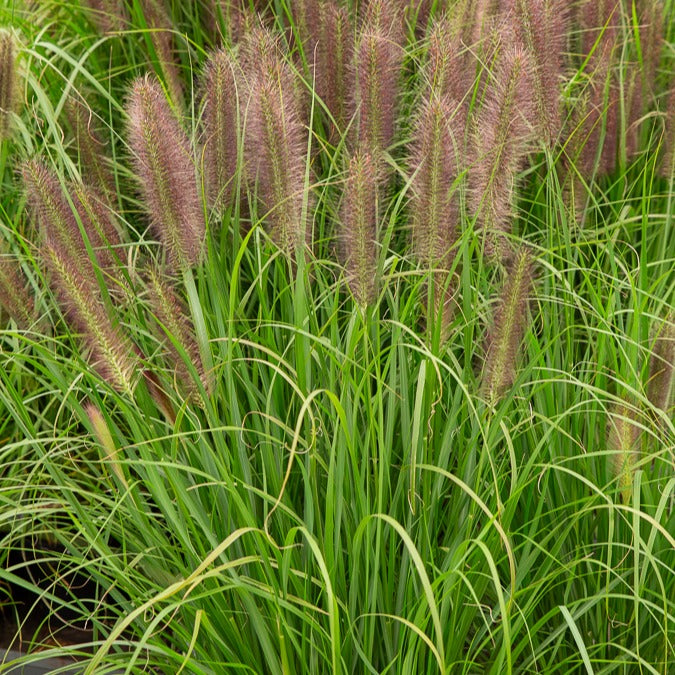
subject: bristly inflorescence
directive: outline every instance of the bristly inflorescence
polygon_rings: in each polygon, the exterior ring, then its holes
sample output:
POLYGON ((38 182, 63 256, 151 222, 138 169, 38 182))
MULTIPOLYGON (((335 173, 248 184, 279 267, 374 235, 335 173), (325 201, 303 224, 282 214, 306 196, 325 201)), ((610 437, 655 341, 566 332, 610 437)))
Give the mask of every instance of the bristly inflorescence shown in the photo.
POLYGON ((0 32, 0 142, 8 136, 16 101, 17 72, 16 61, 16 45, 14 36, 10 31, 3 29, 0 32))
POLYGON ((506 279, 499 297, 498 304, 487 339, 482 385, 484 398, 493 405, 505 393, 515 380, 518 352, 524 336, 528 320, 528 305, 533 282, 533 267, 532 256, 527 248, 523 247, 515 255, 509 266, 506 279))
POLYGON ((378 250, 377 245, 378 211, 378 196, 380 185, 377 163, 370 154, 364 151, 357 151, 349 160, 340 213, 340 236, 343 260, 347 273, 347 280, 354 296, 360 306, 364 307, 374 300, 377 289, 378 250))
POLYGON ((210 55, 203 75, 204 105, 203 123, 204 127, 204 173, 208 198, 211 205, 222 209, 230 204, 235 193, 239 148, 240 113, 238 83, 237 74, 239 66, 232 52, 227 48, 223 48, 210 55))
POLYGON ((83 180, 95 186, 111 206, 115 203, 116 189, 115 179, 108 163, 109 159, 104 152, 106 145, 102 139, 97 127, 97 119, 92 110, 82 100, 71 97, 66 101, 65 110, 68 121, 75 138, 76 148, 80 163, 83 180))
POLYGON ((19 328, 26 329, 32 325, 35 319, 35 308, 33 296, 28 292, 26 280, 20 265, 16 258, 8 253, 4 246, 0 246, 0 308, 3 308, 16 323, 19 328))
POLYGON ((649 363, 649 380, 647 390, 648 398, 653 406, 668 413, 671 409, 674 395, 675 355, 675 312, 671 312, 666 318, 660 328, 653 345, 652 353, 649 363))
POLYGON ((161 330, 163 341, 176 376, 188 394, 196 400, 199 400, 199 388, 192 375, 186 361, 186 357, 195 369, 204 387, 208 390, 210 386, 205 373, 192 323, 185 308, 174 287, 161 270, 153 267, 147 272, 147 282, 149 306, 161 330))
POLYGON ((266 28, 257 28, 248 35, 242 47, 243 51, 242 67, 245 75, 248 95, 244 155, 249 185, 255 189, 257 198, 270 225, 271 236, 281 249, 292 255, 305 246, 309 236, 307 218, 309 196, 305 188, 305 175, 307 144, 307 130, 301 115, 301 105, 293 71, 283 57, 272 34, 266 28))
POLYGON ((533 105, 532 86, 529 57, 521 47, 502 47, 483 105, 476 116, 474 133, 476 158, 469 172, 470 181, 469 198, 471 207, 486 238, 486 252, 503 258, 507 251, 503 235, 510 231, 513 212, 516 177, 528 153, 532 134, 531 124, 533 105))
POLYGON ((83 0, 88 8, 88 12, 92 20, 100 32, 105 34, 123 30, 128 27, 129 17, 123 0, 83 0))
POLYGON ((632 497, 633 477, 634 468, 639 456, 639 447, 640 429, 636 421, 636 409, 623 400, 613 405, 610 411, 607 430, 607 449, 609 453, 611 469, 618 481, 621 496, 623 503, 630 503, 632 497))
POLYGON ((201 260, 205 234, 205 221, 193 157, 188 139, 171 110, 159 82, 154 78, 147 76, 134 80, 128 104, 128 135, 145 208, 153 229, 166 249, 170 271, 175 271, 196 265, 201 260))
POLYGON ((403 50, 401 45, 400 20, 398 13, 379 0, 370 4, 360 31, 355 52, 353 69, 354 93, 352 103, 352 113, 355 117, 354 126, 354 144, 378 160, 381 153, 390 147, 394 139, 398 105, 403 50))

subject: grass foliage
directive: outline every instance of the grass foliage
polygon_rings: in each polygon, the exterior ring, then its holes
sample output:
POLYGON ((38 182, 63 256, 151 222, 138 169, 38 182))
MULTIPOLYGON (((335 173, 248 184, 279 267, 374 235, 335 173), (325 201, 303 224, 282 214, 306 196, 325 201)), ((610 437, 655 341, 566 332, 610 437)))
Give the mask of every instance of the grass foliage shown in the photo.
MULTIPOLYGON (((5 310, 0 328, 0 607, 25 664, 47 654, 78 657, 83 673, 652 673, 672 673, 675 661, 675 432, 672 399, 675 233, 672 150, 673 1, 625 3, 617 16, 616 91, 643 77, 645 110, 634 116, 624 98, 591 129, 582 102, 611 87, 586 82, 604 32, 590 39, 569 16, 566 67, 560 75, 564 132, 551 144, 510 130, 517 143, 478 171, 492 215, 476 215, 470 160, 456 162, 445 144, 436 171, 416 173, 415 160, 447 132, 467 158, 484 139, 510 135, 499 115, 522 96, 515 83, 502 81, 493 99, 484 85, 499 69, 489 39, 474 50, 483 62, 458 111, 483 124, 459 140, 455 123, 416 136, 429 80, 424 12, 440 14, 445 2, 412 3, 398 32, 386 22, 394 2, 326 9, 328 39, 368 53, 356 81, 331 111, 311 83, 333 96, 347 75, 310 40, 313 2, 214 2, 6 0, 0 8, 2 91, 0 163, 0 282, 5 310), (641 46, 641 7, 655 5, 663 12, 666 37, 660 60, 641 46), (440 210, 421 235, 409 231, 424 215, 410 209, 439 198, 440 210), (70 187, 82 180, 103 196, 92 209, 70 187), (616 162, 603 171, 603 137, 609 145, 612 123, 617 130, 616 162), (43 225, 65 207, 67 238, 43 225), (431 260, 446 239, 453 247, 440 275, 431 260), (246 134, 218 128, 220 109, 236 130, 251 115, 246 134), (592 159, 568 130, 587 129, 592 159), (20 173, 48 176, 32 191, 20 173), (61 206, 45 197, 54 186, 65 189, 61 206), (236 54, 249 77, 232 77, 236 54), (226 48, 209 68, 203 77, 209 53, 226 48), (268 139, 263 153, 252 150, 256 138, 268 139), (208 147, 208 126, 221 144, 208 147), (266 37, 254 14, 263 11, 266 37)), ((522 68, 520 51, 503 66, 522 68)))

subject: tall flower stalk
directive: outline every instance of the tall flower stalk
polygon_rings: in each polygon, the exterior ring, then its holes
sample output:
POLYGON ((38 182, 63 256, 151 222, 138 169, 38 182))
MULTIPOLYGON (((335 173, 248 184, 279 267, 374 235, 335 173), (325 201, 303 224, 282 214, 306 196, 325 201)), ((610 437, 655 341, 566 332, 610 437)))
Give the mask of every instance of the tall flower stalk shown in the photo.
POLYGON ((134 155, 135 166, 146 211, 154 231, 166 249, 169 266, 172 272, 191 267, 199 262, 202 255, 205 233, 205 223, 194 161, 188 139, 171 110, 158 81, 154 78, 147 76, 134 80, 127 108, 129 145, 134 155))

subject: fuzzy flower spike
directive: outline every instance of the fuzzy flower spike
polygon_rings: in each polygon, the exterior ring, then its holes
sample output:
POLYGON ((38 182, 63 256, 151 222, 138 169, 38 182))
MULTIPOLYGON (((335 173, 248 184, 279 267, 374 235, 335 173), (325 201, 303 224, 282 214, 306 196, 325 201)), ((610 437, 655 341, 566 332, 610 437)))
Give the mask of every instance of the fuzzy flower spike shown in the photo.
POLYGON ((171 110, 158 81, 154 78, 147 76, 134 80, 128 105, 129 124, 128 128, 129 144, 135 156, 135 166, 146 211, 153 229, 166 249, 170 271, 175 271, 196 265, 201 259, 205 234, 205 224, 194 162, 188 139, 171 110))

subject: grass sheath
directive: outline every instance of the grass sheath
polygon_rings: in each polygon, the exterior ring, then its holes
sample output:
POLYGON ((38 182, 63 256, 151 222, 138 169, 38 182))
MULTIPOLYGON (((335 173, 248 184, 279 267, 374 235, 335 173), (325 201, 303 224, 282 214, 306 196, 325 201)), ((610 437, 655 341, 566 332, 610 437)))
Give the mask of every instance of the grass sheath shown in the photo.
POLYGON ((154 230, 166 250, 169 267, 172 273, 196 265, 202 257, 205 233, 205 224, 193 157, 188 139, 171 110, 160 85, 156 79, 147 76, 136 79, 133 83, 127 107, 129 144, 133 153, 136 172, 147 215, 154 230))

